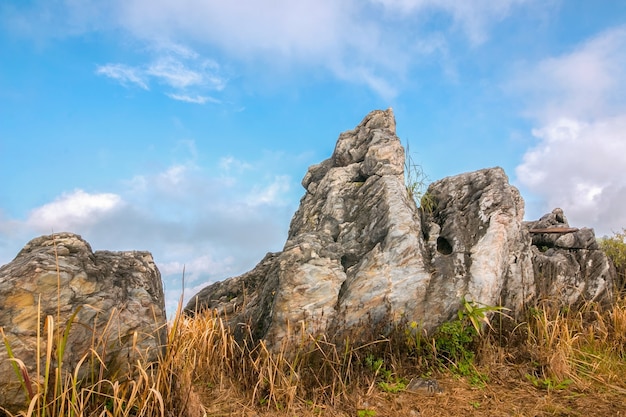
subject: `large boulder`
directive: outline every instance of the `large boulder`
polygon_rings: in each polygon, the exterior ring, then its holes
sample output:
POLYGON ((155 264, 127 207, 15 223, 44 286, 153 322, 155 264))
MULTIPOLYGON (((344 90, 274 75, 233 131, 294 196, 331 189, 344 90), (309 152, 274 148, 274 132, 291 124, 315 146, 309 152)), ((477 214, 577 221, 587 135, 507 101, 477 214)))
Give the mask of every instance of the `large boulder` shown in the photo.
MULTIPOLYGON (((276 346, 297 329, 312 333, 323 333, 332 340, 339 340, 348 333, 353 340, 376 337, 399 324, 416 321, 428 332, 455 316, 464 300, 507 307, 516 315, 525 305, 550 292, 545 289, 545 280, 538 279, 533 261, 537 256, 531 233, 523 223, 524 201, 501 168, 492 168, 445 178, 430 185, 419 210, 408 194, 404 177, 404 150, 395 132, 395 118, 390 110, 371 112, 355 129, 340 134, 332 157, 309 168, 302 182, 306 192, 292 220, 286 244, 281 252, 268 254, 251 272, 207 287, 191 299, 185 309, 189 315, 208 308, 223 315, 238 337, 252 336, 276 346)), ((601 298, 609 296, 610 276, 604 276, 597 280, 596 294, 601 298)))
POLYGON ((461 298, 488 305, 504 306, 514 311, 518 311, 535 296, 530 247, 530 236, 522 226, 524 211, 524 202, 518 190, 509 184, 508 178, 502 169, 497 167, 445 178, 430 185, 423 200, 428 202, 422 206, 422 219, 429 248, 430 270, 432 276, 431 297, 435 311, 441 311, 436 324, 456 313, 461 298))
MULTIPOLYGON (((131 372, 139 359, 146 365, 157 360, 166 341, 166 320, 163 289, 159 272, 150 253, 137 251, 121 252, 98 251, 94 253, 89 244, 77 235, 69 233, 58 233, 33 239, 24 247, 13 261, 0 268, 0 323, 13 354, 24 363, 33 383, 43 383, 43 375, 37 375, 37 361, 45 362, 46 338, 50 329, 43 327, 48 315, 54 320, 54 328, 62 333, 66 328, 70 329, 63 358, 62 369, 74 372, 79 363, 93 348, 104 362, 106 369, 104 378, 122 377, 131 372), (38 343, 41 357, 37 359, 38 343)), ((0 404, 13 413, 23 410, 27 399, 10 363, 5 345, 0 346, 0 404)), ((87 367, 77 369, 79 379, 87 375, 87 367)))

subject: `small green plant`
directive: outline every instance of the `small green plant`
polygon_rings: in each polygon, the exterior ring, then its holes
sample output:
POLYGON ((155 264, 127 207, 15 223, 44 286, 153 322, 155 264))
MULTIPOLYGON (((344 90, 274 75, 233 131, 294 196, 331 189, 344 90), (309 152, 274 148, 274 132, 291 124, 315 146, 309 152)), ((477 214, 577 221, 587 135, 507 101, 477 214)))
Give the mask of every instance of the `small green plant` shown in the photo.
POLYGON ((382 358, 376 358, 374 355, 370 354, 366 356, 365 360, 365 364, 370 371, 377 373, 382 366, 383 366, 384 362, 382 358))
POLYGON ((452 364, 454 368, 461 370, 465 368, 465 365, 471 363, 474 358, 474 353, 471 349, 471 345, 478 334, 473 327, 466 325, 463 320, 459 319, 443 323, 437 330, 434 336, 434 344, 437 356, 443 364, 447 363, 452 364))
POLYGON ((529 374, 524 375, 536 388, 540 389, 544 389, 548 391, 557 390, 563 390, 573 383, 573 380, 569 379, 559 380, 550 377, 540 378, 536 376, 529 374))
POLYGON ((494 312, 502 313, 503 310, 509 310, 501 306, 492 306, 482 305, 473 301, 469 301, 464 298, 462 300, 462 308, 458 313, 458 317, 460 321, 468 320, 472 325, 476 331, 477 335, 482 335, 482 323, 484 323, 488 326, 491 327, 490 321, 487 313, 494 312))
POLYGON ((478 338, 483 335, 483 324, 490 326, 488 312, 502 312, 503 307, 481 305, 463 298, 460 303, 462 307, 457 314, 457 318, 441 325, 434 334, 433 341, 435 359, 441 366, 449 369, 454 373, 468 378, 469 383, 474 386, 483 387, 489 380, 488 376, 478 371, 474 363, 475 355, 474 349, 477 343, 478 338))
POLYGON ((379 376, 385 381, 390 380, 392 373, 392 371, 387 369, 384 365, 384 362, 382 358, 376 358, 374 355, 370 354, 366 356, 365 361, 366 367, 376 375, 374 376, 379 376))
POLYGON ((357 416, 360 417, 375 417, 376 415, 376 414, 375 410, 367 409, 360 409, 358 410, 357 411, 357 416))
MULTIPOLYGON (((385 366, 382 358, 378 358, 371 354, 368 354, 365 359, 365 365, 370 371, 374 373, 374 381, 378 377, 380 380, 377 385, 382 391, 389 393, 397 393, 405 390, 407 385, 407 381, 406 379, 395 376, 392 371, 385 366)), ((371 387, 375 386, 372 383, 371 387)))
POLYGON ((417 355, 421 355, 427 344, 425 332, 424 334, 422 326, 415 321, 411 321, 404 329, 404 334, 406 346, 410 352, 417 355))
POLYGON ((395 381, 391 382, 386 381, 382 381, 378 383, 378 387, 383 391, 389 393, 397 393, 405 390, 407 386, 406 380, 402 378, 397 378, 395 381))

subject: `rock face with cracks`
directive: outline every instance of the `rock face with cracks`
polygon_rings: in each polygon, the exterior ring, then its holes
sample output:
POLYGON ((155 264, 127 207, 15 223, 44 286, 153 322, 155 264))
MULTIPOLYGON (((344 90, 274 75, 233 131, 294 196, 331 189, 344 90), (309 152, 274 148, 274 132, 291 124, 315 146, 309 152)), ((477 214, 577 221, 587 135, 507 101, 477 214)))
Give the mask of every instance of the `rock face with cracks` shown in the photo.
POLYGON ((536 295, 536 289, 534 285, 529 233, 522 227, 524 203, 517 189, 509 184, 507 176, 501 168, 492 168, 446 178, 431 184, 427 191, 428 208, 421 211, 425 238, 428 243, 430 273, 432 277, 431 292, 428 299, 437 313, 438 321, 452 316, 458 309, 461 298, 489 305, 499 305, 518 311, 536 295))
POLYGON ((571 228, 562 210, 558 208, 543 216, 539 221, 526 222, 525 226, 532 235, 532 247, 534 280, 538 291, 543 297, 551 299, 558 298, 564 305, 574 305, 589 301, 608 303, 612 298, 612 291, 615 284, 616 275, 613 266, 603 251, 599 249, 593 230, 588 228, 571 228))
MULTIPOLYGON (((277 346, 297 329, 315 334, 324 333, 333 341, 350 334, 353 340, 376 337, 398 324, 415 321, 428 331, 453 318, 464 300, 507 307, 516 315, 527 304, 547 295, 563 296, 537 275, 537 251, 527 225, 523 223, 524 201, 500 167, 445 178, 430 185, 420 210, 408 195, 404 177, 405 152, 395 132, 394 114, 389 110, 371 112, 355 129, 341 134, 331 158, 309 168, 302 182, 306 192, 292 220, 287 241, 281 252, 268 254, 251 272, 206 287, 190 300, 185 310, 189 315, 207 309, 215 310, 224 317, 239 338, 265 339, 271 346, 277 346)), ((564 303, 578 302, 586 295, 609 301, 612 278, 610 270, 600 268, 577 275, 568 285, 595 289, 575 292, 581 297, 561 297, 564 303)), ((563 262, 553 262, 555 268, 566 267, 563 262)), ((565 277, 571 269, 564 269, 558 277, 565 277)))
MULTIPOLYGON (((64 370, 74 373, 78 369, 77 377, 82 378, 87 376, 91 348, 97 352, 105 367, 104 379, 127 376, 139 359, 146 366, 158 359, 167 336, 163 289, 160 274, 149 252, 132 251, 126 252, 92 251, 90 245, 79 236, 71 233, 58 233, 33 239, 24 247, 13 261, 0 268, 0 324, 13 355, 24 362, 35 394, 37 384, 43 385, 44 375, 37 375, 36 363, 40 361, 42 374, 46 361, 47 338, 50 331, 54 329, 52 366, 58 366, 56 355, 60 348, 57 336, 69 329, 61 365, 64 370), (79 362, 85 357, 84 366, 79 367, 79 362)), ((9 361, 6 345, 0 346, 0 405, 14 414, 28 406, 27 396, 9 361)), ((96 360, 96 369, 99 373, 100 365, 96 360)))

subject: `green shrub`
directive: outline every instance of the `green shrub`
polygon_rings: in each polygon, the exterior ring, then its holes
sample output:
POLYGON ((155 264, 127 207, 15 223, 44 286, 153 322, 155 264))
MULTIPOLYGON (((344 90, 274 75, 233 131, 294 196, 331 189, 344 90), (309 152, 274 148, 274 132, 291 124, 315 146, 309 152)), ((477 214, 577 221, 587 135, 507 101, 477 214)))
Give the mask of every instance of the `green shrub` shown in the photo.
POLYGON ((615 266, 618 275, 616 285, 618 290, 622 292, 626 291, 626 229, 622 229, 621 233, 617 232, 611 237, 605 237, 600 240, 600 246, 611 260, 615 266))

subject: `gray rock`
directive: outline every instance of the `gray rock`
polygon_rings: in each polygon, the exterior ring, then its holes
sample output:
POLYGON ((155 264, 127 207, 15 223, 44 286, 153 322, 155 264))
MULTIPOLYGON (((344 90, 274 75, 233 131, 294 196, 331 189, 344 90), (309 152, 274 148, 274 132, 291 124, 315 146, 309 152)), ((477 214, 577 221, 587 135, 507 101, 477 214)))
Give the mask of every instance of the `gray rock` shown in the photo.
MULTIPOLYGON (((310 168, 304 178, 303 185, 307 191, 291 223, 288 239, 282 252, 268 256, 252 272, 224 283, 229 289, 212 294, 217 286, 190 301, 187 311, 205 307, 234 311, 231 322, 249 324, 253 338, 262 337, 272 341, 279 341, 286 337, 292 328, 304 325, 306 330, 314 333, 334 328, 351 328, 369 314, 374 321, 380 321, 392 306, 414 305, 416 300, 406 296, 399 300, 394 299, 396 293, 408 294, 418 287, 418 277, 411 278, 410 264, 420 264, 419 248, 421 231, 414 203, 408 199, 403 182, 404 151, 395 134, 395 122, 392 111, 370 113, 355 130, 342 133, 331 158, 310 168), (370 272, 378 268, 373 265, 391 265, 376 281, 367 277, 370 272), (242 294, 231 299, 228 307, 219 301, 223 293, 242 294)), ((428 277, 423 268, 418 268, 422 277, 428 277)))
POLYGON ((615 272, 606 255, 600 250, 580 249, 576 250, 553 248, 544 252, 533 246, 533 260, 534 278, 537 289, 537 299, 544 300, 557 301, 563 305, 576 307, 588 302, 596 302, 606 305, 613 301, 613 291, 615 272))
POLYGON ((593 229, 585 228, 571 228, 561 208, 557 208, 536 221, 523 224, 532 235, 534 280, 538 290, 538 298, 552 300, 557 299, 563 304, 570 306, 576 306, 591 301, 606 304, 613 300, 613 289, 616 276, 610 261, 603 251, 599 249, 593 229))
POLYGON ((535 294, 530 248, 530 236, 522 227, 524 203, 517 189, 509 184, 507 176, 501 168, 492 168, 445 178, 431 184, 427 191, 431 207, 422 214, 429 246, 431 263, 433 310, 439 312, 437 324, 458 312, 460 298, 487 305, 501 305, 518 312, 535 294))
POLYGON ((405 390, 409 392, 416 393, 424 393, 432 396, 433 395, 443 393, 444 391, 443 389, 436 380, 417 377, 413 377, 407 385, 405 390))
MULTIPOLYGON (((532 263, 538 258, 528 226, 523 223, 524 202, 501 168, 493 168, 442 179, 429 186, 424 209, 419 210, 408 194, 404 179, 404 150, 395 132, 395 118, 390 110, 371 112, 355 129, 341 134, 331 158, 309 168, 302 182, 306 192, 292 220, 286 244, 281 252, 269 254, 251 272, 209 286, 193 297, 184 310, 189 314, 205 309, 212 309, 223 315, 239 337, 265 339, 270 346, 276 346, 298 331, 324 334, 332 340, 340 340, 349 334, 353 340, 377 338, 399 324, 416 321, 428 332, 455 316, 464 299, 478 303, 508 307, 515 314, 521 312, 525 305, 547 294, 559 295, 547 281, 536 276, 541 269, 532 263)), ((585 269, 585 284, 570 282, 577 290, 563 297, 563 302, 571 302, 576 294, 593 294, 601 298, 609 296, 610 276, 600 267, 585 269)), ((534 226, 546 228, 566 222, 563 213, 558 211, 534 226)), ((583 231, 571 241, 564 237, 557 245, 592 247, 583 231)), ((566 262, 558 261, 564 272, 554 282, 567 283, 566 262)), ((581 256, 576 262, 590 260, 581 256)))
POLYGON ((525 222, 525 226, 532 235, 532 244, 538 247, 572 249, 584 249, 597 250, 599 247, 597 243, 593 229, 585 228, 578 229, 570 227, 562 209, 556 208, 550 213, 543 216, 537 221, 525 222))
MULTIPOLYGON (((124 377, 140 359, 146 365, 157 360, 167 336, 163 289, 159 272, 150 253, 137 251, 127 252, 92 251, 90 245, 79 236, 71 233, 59 233, 31 240, 11 263, 0 267, 0 322, 15 356, 24 362, 33 381, 43 383, 43 375, 37 376, 37 328, 51 315, 56 327, 64 331, 73 313, 78 311, 71 324, 62 366, 67 371, 74 371, 80 360, 94 348, 104 360, 106 367, 105 378, 124 377)), ((7 352, 3 343, 0 347, 0 404, 13 413, 25 408, 26 397, 7 358, 7 352)), ((41 325, 41 359, 44 363, 47 334, 41 325)), ((78 377, 86 376, 87 369, 82 367, 78 377)))
POLYGON ((417 292, 424 286, 420 283, 429 276, 423 265, 422 253, 426 251, 420 238, 421 228, 414 202, 408 198, 403 180, 404 151, 395 133, 395 122, 392 111, 371 112, 356 129, 341 134, 331 158, 310 168, 304 178, 303 185, 307 191, 291 223, 288 239, 281 253, 268 255, 252 272, 207 288, 189 302, 186 311, 192 312, 197 308, 216 308, 221 311, 232 311, 228 321, 235 326, 240 323, 249 325, 252 336, 273 342, 283 340, 292 329, 304 326, 307 331, 314 333, 336 329, 356 329, 367 320, 369 326, 384 322, 390 311, 413 311, 418 308, 417 292), (229 301, 224 301, 224 294, 230 294, 229 301))

